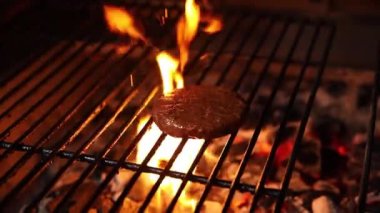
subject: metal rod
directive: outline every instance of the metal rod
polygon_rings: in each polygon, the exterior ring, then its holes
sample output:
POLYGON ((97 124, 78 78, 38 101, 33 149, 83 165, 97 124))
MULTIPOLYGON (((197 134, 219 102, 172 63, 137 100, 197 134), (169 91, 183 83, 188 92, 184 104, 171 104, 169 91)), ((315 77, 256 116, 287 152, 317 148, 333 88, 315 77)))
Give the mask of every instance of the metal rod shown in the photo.
MULTIPOLYGON (((142 204, 139 209, 139 213, 143 213, 148 206, 154 195, 160 186, 162 182, 166 176, 164 175, 160 175, 159 178, 153 186, 146 197, 145 198, 142 204)), ((167 173, 170 169, 180 153, 181 153, 183 149, 186 144, 188 139, 187 138, 183 138, 180 143, 175 150, 172 156, 165 167, 163 174, 167 173)))
POLYGON ((154 145, 149 152, 143 161, 142 161, 140 169, 136 171, 130 179, 129 181, 124 188, 123 192, 121 194, 115 202, 115 203, 111 209, 110 212, 117 212, 120 208, 123 203, 125 198, 128 194, 142 173, 143 172, 142 168, 146 167, 148 163, 162 143, 165 138, 166 138, 166 134, 161 134, 159 138, 156 141, 154 145))
MULTIPOLYGON (((119 197, 116 201, 114 205, 111 210, 111 212, 116 212, 121 206, 125 198, 128 194, 129 192, 132 188, 134 184, 135 183, 142 172, 142 170, 138 170, 131 178, 125 187, 123 191, 119 197)), ((142 167, 142 168, 146 166, 150 159, 155 153, 155 150, 159 147, 166 136, 165 134, 161 134, 161 135, 155 144, 147 155, 143 162, 141 163, 142 167)), ((188 71, 187 69, 186 72, 188 71)))
MULTIPOLYGON (((138 164, 130 162, 122 162, 120 167, 118 167, 118 161, 111 159, 103 157, 100 164, 110 167, 115 168, 121 168, 126 169, 132 171, 138 171, 141 167, 144 173, 148 173, 160 175, 163 174, 163 169, 147 166, 143 168, 138 164)), ((39 149, 33 151, 33 146, 20 144, 20 145, 16 147, 17 151, 27 152, 31 152, 35 154, 39 154, 44 157, 47 157, 53 153, 53 150, 45 148, 40 147, 39 149)), ((92 154, 81 154, 74 160, 81 162, 89 163, 93 163, 99 158, 92 154)), ((327 191, 319 191, 307 190, 293 191, 289 190, 289 195, 300 195, 300 194, 313 192, 317 195, 321 195, 332 194, 327 191)), ((203 184, 207 184, 208 180, 207 178, 203 176, 190 174, 188 180, 191 182, 203 184)), ((242 183, 238 185, 238 190, 242 192, 248 192, 254 194, 256 185, 246 184, 242 183)), ((231 184, 231 181, 215 178, 213 185, 219 187, 226 188, 230 188, 231 184)), ((74 152, 70 151, 61 150, 56 153, 56 157, 57 156, 64 159, 70 159, 74 157, 74 152)), ((169 171, 165 176, 183 180, 185 180, 186 174, 181 172, 173 171, 169 171)), ((265 194, 272 196, 278 196, 280 190, 272 188, 265 188, 265 194)), ((10 143, 0 141, 0 148, 5 148, 10 146, 10 143)), ((152 120, 148 121, 152 123, 152 120)))
MULTIPOLYGON (((9 107, 0 114, 0 119, 4 118, 12 109, 24 100, 30 96, 59 72, 64 67, 70 62, 78 56, 85 48, 89 44, 92 37, 90 35, 86 40, 86 41, 81 44, 80 47, 73 52, 69 55, 60 63, 53 69, 35 85, 25 94, 16 101, 9 107)), ((41 73, 50 65, 56 61, 58 57, 62 56, 63 53, 67 52, 67 48, 74 46, 75 42, 75 37, 73 37, 71 41, 60 50, 60 51, 53 55, 53 57, 41 66, 36 69, 32 74, 21 83, 19 84, 5 96, 1 98, 1 102, 2 101, 6 100, 17 91, 23 87, 25 83, 33 78, 37 73, 41 73)), ((8 131, 4 131, 3 133, 8 131)))
MULTIPOLYGON (((309 64, 310 59, 320 30, 320 26, 318 25, 315 30, 306 54, 304 66, 301 69, 300 74, 298 78, 295 86, 292 93, 287 106, 285 110, 285 114, 282 119, 280 125, 279 129, 277 133, 270 152, 268 156, 267 160, 261 173, 258 184, 256 184, 256 192, 253 199, 251 206, 251 211, 255 211, 254 210, 262 194, 266 180, 269 174, 277 149, 281 142, 281 134, 286 127, 289 115, 295 101, 297 95, 307 67, 309 64)), ((301 39, 298 36, 297 40, 301 39)), ((288 62, 291 57, 288 57, 288 62)), ((304 25, 301 26, 304 28, 304 25)))
MULTIPOLYGON (((202 194, 197 204, 195 211, 200 211, 203 204, 207 197, 207 196, 211 189, 212 185, 214 185, 215 180, 228 154, 230 148, 237 134, 238 130, 236 128, 231 134, 229 139, 223 149, 218 159, 217 163, 214 167, 208 179, 208 181, 202 194)), ((263 45, 269 33, 272 28, 274 22, 273 19, 272 19, 264 31, 264 32, 259 40, 260 42, 255 48, 251 57, 252 59, 254 54, 256 54, 263 45)), ((253 98, 252 98, 247 101, 246 105, 245 114, 249 109, 249 107, 253 98)), ((245 67, 245 69, 249 69, 250 65, 253 61, 251 59, 245 67)), ((243 70, 243 74, 248 71, 243 70)), ((251 91, 256 93, 256 91, 255 90, 251 91)), ((256 84, 256 87, 258 87, 258 84, 256 84)))
MULTIPOLYGON (((132 125, 134 122, 140 115, 157 93, 159 89, 155 89, 157 90, 154 90, 149 94, 147 96, 144 101, 144 102, 136 112, 132 119, 128 120, 123 124, 124 128, 107 144, 99 154, 95 162, 90 165, 81 175, 79 179, 72 185, 67 193, 58 205, 55 211, 59 210, 72 196, 75 192, 76 190, 79 186, 85 179, 95 168, 101 161, 103 157, 107 155, 107 154, 112 148, 122 137, 132 125)), ((71 162, 67 162, 67 167, 64 168, 66 169, 62 169, 61 175, 63 175, 64 171, 72 165, 72 164, 75 160, 76 156, 69 161, 71 162)), ((59 178, 58 174, 56 180, 58 181, 60 177, 59 178)), ((77 151, 85 151, 81 149, 77 151)))
POLYGON ((204 153, 210 142, 211 141, 205 141, 197 154, 195 158, 188 171, 182 180, 181 184, 178 189, 172 200, 166 210, 166 212, 172 212, 182 192, 190 179, 190 177, 204 153))
MULTIPOLYGON (((78 158, 83 150, 87 149, 91 144, 95 142, 98 137, 107 129, 110 124, 112 124, 114 119, 122 112, 125 107, 136 94, 136 88, 138 87, 134 87, 126 96, 124 102, 120 104, 118 108, 112 117, 108 119, 108 120, 103 126, 93 132, 98 134, 93 134, 87 141, 83 143, 81 147, 78 148, 74 154, 70 157, 68 162, 62 167, 61 168, 54 177, 54 179, 48 183, 48 185, 44 187, 44 191, 41 192, 32 203, 29 207, 32 207, 36 206, 41 199, 46 195, 51 188, 59 179, 70 166, 74 162, 75 158, 78 158)), ((125 78, 123 82, 121 85, 127 84, 128 80, 126 79, 125 78)), ((70 141, 72 141, 74 137, 75 137, 79 134, 73 134, 75 135, 71 136, 70 141)), ((115 91, 115 94, 120 88, 119 86, 115 91)), ((139 58, 144 58, 146 54, 141 54, 143 55, 143 56, 139 58)), ((96 161, 92 163, 95 165, 96 161)), ((97 157, 93 158, 97 160, 97 157)))
MULTIPOLYGON (((182 182, 173 198, 168 207, 167 210, 169 212, 173 211, 174 208, 180 196, 188 181, 190 176, 197 165, 207 147, 208 142, 210 141, 206 141, 201 148, 190 167, 188 172, 186 174, 185 178, 182 182)), ((236 20, 232 26, 229 30, 227 34, 216 52, 216 53, 208 66, 204 71, 208 70, 213 66, 217 59, 223 51, 225 47, 226 47, 232 36, 235 31, 239 25, 238 24, 244 16, 240 16, 240 17, 236 19, 236 20)), ((201 76, 198 80, 199 84, 203 78, 201 76)))
POLYGON ((377 115, 377 105, 379 93, 380 75, 380 43, 379 43, 377 55, 377 68, 373 85, 372 98, 372 103, 370 111, 371 115, 371 120, 370 118, 368 133, 368 137, 366 145, 364 159, 364 163, 362 171, 362 176, 360 182, 359 198, 358 205, 358 212, 366 212, 366 203, 368 187, 369 178, 371 167, 372 156, 373 146, 375 142, 376 121, 377 115))
MULTIPOLYGON (((128 148, 126 149, 121 157, 118 162, 118 166, 113 169, 107 176, 105 180, 102 183, 97 189, 96 191, 85 205, 83 209, 83 211, 88 211, 93 203, 100 194, 105 188, 107 185, 117 173, 118 169, 119 169, 134 147, 138 142, 141 138, 143 136, 139 133, 128 148)), ((194 66, 196 62, 200 57, 206 50, 212 40, 213 36, 210 36, 206 41, 198 53, 185 69, 185 74, 189 72, 194 66)), ((150 121, 152 122, 151 118, 150 121)), ((158 89, 158 87, 155 88, 158 89)))
MULTIPOLYGON (((95 82, 90 86, 87 92, 83 93, 82 97, 78 99, 78 103, 74 104, 72 108, 68 110, 67 114, 65 115, 48 130, 41 138, 49 138, 67 121, 75 114, 86 101, 89 97, 93 96, 95 92, 102 84, 97 83, 105 77, 110 73, 104 72, 103 75, 99 76, 95 82)), ((59 99, 43 116, 40 116, 38 120, 13 143, 13 146, 23 142, 23 140, 39 126, 51 113, 53 111, 62 103, 67 99, 71 97, 71 95, 89 76, 95 74, 90 67, 89 70, 82 78, 78 80, 76 84, 59 99)), ((24 164, 26 160, 30 158, 31 154, 25 153, 17 162, 13 164, 11 168, 0 178, 0 184, 4 182, 16 172, 16 170, 24 164)), ((102 62, 106 61, 113 53, 113 51, 109 51, 106 55, 104 59, 96 63, 92 64, 92 67, 96 67, 102 62)), ((38 140, 33 146, 36 148, 42 145, 47 140, 38 140)), ((11 147, 3 153, 5 156, 7 151, 9 152, 14 149, 11 147)), ((102 72, 105 70, 101 70, 102 72)), ((98 46, 101 47, 101 45, 98 46)))
MULTIPOLYGON (((227 70, 230 70, 232 66, 232 65, 236 63, 238 57, 243 49, 249 38, 255 32, 255 28, 256 28, 259 22, 260 18, 259 17, 252 21, 248 29, 243 36, 243 37, 238 45, 238 47, 235 51, 232 57, 227 64, 227 65, 224 69, 223 73, 218 80, 216 84, 217 86, 221 85, 224 81, 228 73, 227 70)), ((240 23, 236 23, 237 26, 240 23)))
MULTIPOLYGON (((236 186, 240 181, 241 177, 243 174, 246 166, 251 156, 254 147, 257 141, 260 134, 262 128, 267 119, 272 103, 276 96, 279 88, 283 81, 289 64, 289 60, 288 63, 284 64, 280 73, 276 81, 268 100, 265 105, 263 111, 260 116, 258 123, 254 130, 253 136, 249 142, 245 152, 243 158, 240 163, 237 173, 228 193, 222 212, 227 212, 228 210, 236 190, 236 186)), ((283 26, 280 34, 280 38, 276 42, 275 46, 271 52, 271 56, 276 54, 278 49, 280 45, 288 30, 289 26, 288 20, 283 26)), ((296 37, 293 42, 292 46, 288 54, 288 57, 291 58, 297 45, 303 30, 303 25, 298 31, 296 37)), ((269 59, 264 67, 266 73, 272 61, 269 59)))
MULTIPOLYGON (((0 207, 3 202, 7 204, 6 200, 9 199, 19 192, 20 192, 23 187, 29 182, 38 174, 40 173, 42 169, 46 167, 48 162, 52 159, 59 150, 63 146, 75 138, 79 133, 90 121, 94 117, 88 117, 84 122, 77 131, 73 134, 71 136, 67 142, 61 143, 56 144, 55 148, 53 148, 53 153, 52 153, 46 158, 41 161, 36 165, 34 167, 25 177, 21 180, 3 200, 4 201, 0 201, 0 207)), ((146 56, 143 53, 142 56, 146 56)))
MULTIPOLYGON (((145 134, 153 122, 153 120, 149 118, 149 121, 145 124, 143 128, 137 135, 126 149, 120 159, 113 168, 111 172, 109 173, 105 179, 92 195, 88 201, 84 206, 82 210, 84 212, 88 212, 92 205, 96 200, 97 198, 102 192, 117 173, 120 168, 122 168, 124 161, 130 154, 136 146, 137 144, 145 134)), ((101 160, 104 161, 104 159, 101 160)))
POLYGON ((325 66, 327 62, 328 56, 331 49, 332 43, 335 33, 335 26, 331 26, 330 34, 327 41, 326 47, 323 54, 322 63, 317 74, 317 76, 307 103, 305 112, 300 124, 299 130, 298 130, 294 145, 293 150, 287 164, 286 172, 284 178, 282 182, 279 196, 276 202, 275 212, 281 212, 281 207, 285 198, 287 192, 293 169, 295 164, 296 158, 303 136, 314 101, 317 92, 322 79, 323 74, 325 66))
MULTIPOLYGON (((154 194, 165 177, 166 176, 161 175, 158 180, 149 193, 142 206, 139 211, 143 211, 146 208, 154 194)), ((246 39, 245 39, 255 27, 257 23, 257 21, 255 21, 250 27, 244 38, 243 38, 237 51, 236 55, 240 52, 243 46, 246 41, 246 39)), ((220 55, 216 54, 212 61, 206 69, 204 69, 203 74, 198 80, 197 83, 199 83, 203 80, 202 76, 205 76, 205 72, 206 74, 210 69, 218 57, 220 55)), ((224 69, 220 78, 219 77, 219 83, 221 78, 222 80, 224 75, 225 77, 230 69, 224 69)), ((219 52, 220 54, 225 46, 226 45, 222 45, 220 49, 219 48, 219 52)), ((225 41, 229 42, 228 41, 231 37, 232 36, 227 36, 225 37, 225 41)), ((238 19, 237 18, 235 27, 240 20, 241 19, 238 19)), ((234 27, 233 27, 230 32, 233 32, 234 27)), ((233 64, 231 63, 230 63, 229 67, 233 64)), ((172 157, 173 163, 175 159, 176 158, 173 159, 172 157)), ((171 167, 165 167, 169 169, 171 167)), ((186 139, 184 143, 185 144, 186 143, 186 139)))
MULTIPOLYGON (((225 48, 232 38, 234 33, 235 33, 234 30, 232 30, 228 32, 224 39, 222 43, 219 47, 210 61, 210 62, 204 69, 204 71, 198 80, 198 82, 202 82, 206 76, 206 75, 216 62, 218 58, 222 53, 225 48)), ((244 16, 241 16, 237 18, 236 23, 233 27, 233 29, 237 29, 238 25, 237 23, 242 20, 243 20, 244 16)))
MULTIPOLYGON (((86 47, 90 44, 90 41, 87 41, 81 45, 80 48, 76 49, 74 53, 67 58, 54 69, 46 76, 34 87, 30 91, 24 95, 14 103, 6 110, 0 115, 0 120, 12 111, 14 107, 15 107, 24 100, 29 97, 38 89, 50 80, 54 75, 58 73, 74 59, 84 51, 86 47)), ((0 138, 5 136, 8 132, 24 119, 24 117, 30 113, 55 93, 55 91, 59 89, 67 80, 71 78, 71 75, 75 73, 76 69, 72 69, 65 77, 61 82, 57 84, 47 93, 40 99, 19 116, 17 120, 8 127, 0 134, 0 138)), ((79 68, 84 65, 82 60, 78 66, 79 68)), ((4 159, 5 155, 0 155, 0 159, 4 159)))
MULTIPOLYGON (((116 65, 125 59, 136 47, 136 45, 132 45, 124 55, 124 56, 117 60, 111 67, 116 67, 116 65)), ((64 121, 56 123, 59 125, 51 129, 49 134, 42 137, 40 138, 44 138, 46 139, 50 137, 59 127, 64 121)), ((105 62, 114 52, 115 54, 115 50, 111 50, 113 51, 107 53, 104 57, 104 59, 96 63, 99 64, 102 62, 105 62)), ((94 93, 98 87, 99 89, 101 85, 102 84, 97 84, 90 93, 87 93, 85 97, 89 97, 91 96, 90 94, 94 93)), ((40 145, 44 144, 47 140, 40 140, 34 145, 37 147, 40 145)), ((25 162, 30 156, 29 157, 24 155, 22 159, 19 160, 16 164, 16 165, 23 161, 25 162)), ((21 142, 23 137, 20 138, 14 142, 14 146, 21 142)), ((85 103, 86 98, 84 98, 78 106, 79 106, 85 103)), ((74 114, 72 110, 69 115, 67 115, 64 119, 68 120, 68 116, 74 114)), ((88 56, 86 60, 90 60, 90 55, 89 57, 88 56)), ((46 116, 50 114, 51 113, 46 113, 46 116)), ((58 101, 59 104, 62 101, 58 101)), ((78 109, 79 107, 75 108, 78 109)), ((99 67, 96 68, 99 69, 99 67)), ((12 148, 9 149, 12 150, 12 148)), ((103 44, 105 43, 104 41, 103 44)), ((54 108, 56 107, 51 107, 54 108)))
MULTIPOLYGON (((112 148, 112 146, 116 144, 119 140, 129 128, 132 124, 134 120, 135 120, 150 101, 157 92, 159 88, 156 88, 152 90, 152 92, 148 96, 145 102, 142 106, 134 116, 134 119, 130 120, 123 130, 119 133, 117 137, 112 140, 111 141, 102 152, 100 155, 100 158, 98 158, 99 162, 101 161, 101 157, 104 157, 101 155, 106 155, 108 151, 112 148)), ((97 163, 94 163, 83 172, 81 176, 75 184, 71 187, 69 192, 67 193, 63 199, 58 205, 56 209, 57 210, 61 208, 59 207, 65 204, 71 196, 71 194, 75 192, 75 190, 84 180, 93 170, 96 167, 97 163)), ((67 162, 67 167, 63 170, 61 170, 63 175, 63 171, 67 169, 68 167, 72 162, 68 163, 67 162)), ((56 176, 56 182, 59 178, 59 176, 56 176)))
MULTIPOLYGON (((76 83, 52 106, 48 109, 48 111, 38 118, 36 122, 28 129, 24 132, 22 134, 15 142, 13 142, 14 145, 20 143, 32 132, 57 108, 62 102, 68 98, 70 98, 70 96, 77 88, 80 85, 93 74, 92 70, 90 69, 79 79, 78 79, 76 83)), ((4 174, 0 179, 0 183, 2 183, 12 175, 19 166, 19 163, 15 163, 8 171, 4 173, 4 174)), ((95 54, 101 49, 102 45, 99 45, 95 51, 91 54, 95 54)), ((13 149, 11 148, 6 150, 3 154, 5 156, 13 149)), ((52 135, 51 134, 56 131, 47 131, 46 134, 52 135)), ((59 121, 55 126, 57 127, 61 124, 59 121)), ((42 141, 40 140, 33 146, 38 146, 38 143, 42 141)), ((64 116, 63 120, 65 120, 67 116, 64 116)), ((76 105, 74 105, 74 109, 76 105)), ((70 110, 69 113, 71 112, 70 110)), ((54 129, 54 125, 53 128, 54 129)))

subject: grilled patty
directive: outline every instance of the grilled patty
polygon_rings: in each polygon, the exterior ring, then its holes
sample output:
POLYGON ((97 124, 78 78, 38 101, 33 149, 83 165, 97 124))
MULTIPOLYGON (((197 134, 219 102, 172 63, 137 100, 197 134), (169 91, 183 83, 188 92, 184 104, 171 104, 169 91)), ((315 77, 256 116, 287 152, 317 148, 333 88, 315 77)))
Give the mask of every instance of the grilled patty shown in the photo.
POLYGON ((177 137, 202 138, 208 139, 222 136, 227 134, 240 125, 241 119, 245 105, 241 98, 238 97, 237 94, 223 88, 207 86, 190 86, 183 89, 176 89, 171 93, 160 97, 154 102, 152 114, 154 121, 161 130, 169 135, 177 137))

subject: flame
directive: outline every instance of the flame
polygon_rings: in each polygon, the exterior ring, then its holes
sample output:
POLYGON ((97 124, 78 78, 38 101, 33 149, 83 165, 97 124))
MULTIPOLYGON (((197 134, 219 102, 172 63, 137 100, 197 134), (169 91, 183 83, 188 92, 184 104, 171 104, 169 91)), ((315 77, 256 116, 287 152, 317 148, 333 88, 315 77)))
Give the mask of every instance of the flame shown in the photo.
MULTIPOLYGON (((189 139, 180 153, 172 165, 171 170, 174 171, 186 173, 190 167, 201 147, 205 141, 200 139, 189 139)), ((182 139, 169 136, 167 136, 148 163, 148 166, 155 167, 166 166, 164 164, 169 161, 174 152, 179 145, 182 139)), ((141 139, 137 147, 136 163, 141 163, 153 147, 155 143, 162 133, 162 131, 153 123, 141 139)), ((157 193, 158 195, 156 199, 153 203, 157 203, 156 208, 163 208, 165 202, 169 200, 165 200, 167 196, 173 197, 177 191, 182 181, 183 180, 172 178, 165 178, 161 184, 157 193)), ((192 211, 194 211, 197 201, 186 194, 187 188, 185 186, 184 192, 178 202, 181 209, 186 209, 192 211)), ((153 184, 158 180, 158 175, 154 174, 148 174, 148 178, 143 180, 149 184, 153 184)), ((138 127, 139 132, 147 122, 149 118, 149 116, 141 118, 138 127)))
POLYGON ((163 82, 163 91, 164 95, 165 95, 171 92, 176 88, 183 88, 184 86, 184 82, 183 77, 181 73, 177 71, 179 65, 179 61, 168 53, 164 51, 162 51, 156 56, 156 60, 159 66, 162 80, 163 82))
POLYGON ((180 61, 181 71, 183 71, 184 67, 186 64, 188 60, 189 56, 189 49, 191 41, 193 40, 197 32, 199 24, 200 18, 200 7, 193 1, 195 0, 186 0, 185 7, 185 15, 182 17, 180 19, 177 26, 177 41, 179 49, 180 55, 180 61))
POLYGON ((207 16, 209 17, 205 17, 206 26, 204 27, 203 31, 209 34, 212 34, 221 31, 223 27, 222 19, 220 17, 212 16, 207 16))
POLYGON ((143 31, 141 27, 140 26, 139 28, 137 23, 131 14, 126 10, 122 8, 114 6, 108 5, 104 5, 103 7, 105 19, 107 23, 108 27, 111 32, 117 33, 123 35, 128 35, 133 38, 135 39, 139 39, 145 42, 146 42, 146 38, 144 36, 142 31, 143 31))

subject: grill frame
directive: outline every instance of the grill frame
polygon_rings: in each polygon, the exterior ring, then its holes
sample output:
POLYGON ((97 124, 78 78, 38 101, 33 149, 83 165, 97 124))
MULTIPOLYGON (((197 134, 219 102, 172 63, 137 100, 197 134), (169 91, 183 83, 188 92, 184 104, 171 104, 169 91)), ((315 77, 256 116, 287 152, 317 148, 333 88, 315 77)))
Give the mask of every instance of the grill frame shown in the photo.
MULTIPOLYGON (((119 160, 109 159, 104 157, 119 140, 148 104, 159 91, 158 85, 153 89, 125 127, 112 142, 108 143, 105 149, 98 155, 82 153, 90 145, 103 133, 112 122, 123 110, 128 103, 128 99, 122 104, 100 131, 86 144, 74 152, 62 149, 68 141, 63 142, 53 149, 43 147, 44 141, 34 146, 22 144, 22 140, 40 123, 38 122, 30 129, 15 143, 9 143, 2 139, 0 143, 0 147, 5 150, 0 157, 0 161, 4 159, 14 150, 25 152, 25 161, 35 154, 40 154, 43 158, 4 199, 0 201, 0 206, 8 202, 48 165, 47 163, 56 156, 70 160, 66 165, 34 201, 27 210, 34 208, 71 164, 77 161, 87 162, 90 166, 83 172, 80 178, 71 188, 69 192, 58 206, 56 210, 65 204, 78 187, 97 166, 104 165, 112 167, 113 169, 85 206, 83 210, 88 210, 95 201, 97 197, 121 167, 135 172, 133 177, 125 187, 122 194, 117 200, 111 211, 117 211, 140 174, 148 172, 160 175, 159 179, 143 203, 141 211, 145 209, 165 177, 171 177, 183 180, 180 188, 168 207, 168 211, 173 210, 182 191, 188 181, 201 183, 207 185, 197 206, 196 211, 200 211, 203 203, 212 187, 217 186, 230 189, 223 211, 227 211, 235 191, 245 191, 254 194, 254 199, 251 207, 254 211, 257 199, 264 194, 278 197, 275 211, 279 212, 286 195, 295 193, 288 189, 293 168, 294 169, 298 148, 303 136, 318 88, 319 88, 328 57, 333 41, 335 30, 335 25, 327 21, 318 19, 295 19, 289 17, 259 14, 255 18, 232 58, 223 71, 216 85, 222 84, 251 33, 255 31, 256 24, 265 17, 271 19, 271 23, 250 57, 233 90, 237 91, 251 65, 256 58, 261 47, 274 22, 283 21, 287 23, 279 37, 248 99, 248 103, 252 102, 271 64, 275 59, 278 48, 290 23, 303 23, 295 39, 291 51, 286 58, 279 76, 267 104, 269 108, 286 73, 288 66, 292 60, 292 53, 297 45, 298 39, 305 25, 317 26, 303 65, 302 70, 297 82, 298 87, 308 66, 315 63, 310 59, 317 36, 321 27, 327 27, 330 31, 323 57, 317 64, 319 68, 315 83, 313 87, 295 141, 295 147, 292 152, 284 179, 280 190, 265 188, 264 185, 270 166, 273 162, 276 149, 279 142, 277 138, 274 143, 275 148, 271 150, 270 154, 263 172, 258 185, 241 184, 240 180, 265 120, 267 113, 263 113, 246 151, 244 159, 240 165, 238 174, 234 181, 221 180, 216 177, 230 149, 238 130, 233 131, 225 146, 211 175, 207 177, 192 174, 199 160, 210 141, 205 142, 192 165, 187 173, 170 171, 170 165, 174 162, 187 140, 183 139, 168 163, 165 169, 150 167, 147 163, 166 136, 164 133, 157 141, 145 160, 140 164, 133 163, 124 161, 152 123, 152 118, 138 134, 119 160)), ((378 90, 373 93, 370 127, 363 170, 363 175, 359 197, 359 211, 363 211, 365 207, 366 191, 370 169, 371 149, 374 142, 374 137, 378 90)), ((214 38, 211 35, 186 68, 186 73, 192 69, 214 38)), ((222 52, 225 45, 221 45, 220 49, 215 54, 209 65, 204 70, 197 82, 201 84, 222 52)), ((60 124, 73 115, 81 105, 85 103, 86 97, 92 96, 97 89, 93 89, 82 98, 82 102, 75 107, 65 119, 58 123, 53 129, 59 128, 60 124)), ((76 136, 93 118, 93 114, 86 117, 76 131, 68 134, 69 138, 76 136)), ((0 183, 5 183, 17 170, 20 165, 16 164, 7 173, 0 178, 0 183)), ((148 47, 134 65, 136 66, 152 51, 152 47, 148 47)), ((287 112, 290 110, 298 91, 295 89, 287 106, 287 112)), ((72 73, 81 68, 90 59, 91 54, 73 70, 72 73)), ((124 60, 140 44, 136 44, 120 60, 124 60)), ((75 54, 56 68, 58 70, 64 66, 76 56, 75 54)), ((128 6, 147 7, 149 2, 141 4, 134 2, 128 6)), ((379 70, 374 81, 375 88, 379 88, 379 70)), ((287 115, 281 122, 280 129, 284 128, 287 122, 287 115)), ((227 36, 223 43, 228 44, 233 36, 227 36)), ((95 49, 94 54, 102 48, 106 40, 95 49)), ((8 94, 0 98, 0 103, 7 100, 8 94)), ((63 99, 73 92, 76 86, 61 98, 63 99)), ((92 111, 100 110, 102 105, 97 105, 92 111)), ((48 98, 44 98, 37 102, 36 107, 48 98)), ((2 132, 0 139, 5 137, 8 130, 2 132)), ((41 117, 41 122, 51 113, 47 112, 45 116, 41 117)), ((57 89, 53 89, 47 96, 53 95, 57 89)), ((25 114, 32 112, 35 107, 31 107, 25 114)), ((17 102, 8 109, 11 110, 19 103, 17 102)), ((6 115, 8 111, 1 113, 1 118, 6 115)), ((230 28, 229 34, 233 35, 234 30, 230 28)), ((113 96, 110 92, 104 99, 113 96)), ((133 97, 132 90, 128 97, 133 97)), ((174 6, 179 13, 181 9, 174 6)), ((93 39, 88 39, 89 45, 93 39)), ((8 128, 13 128, 18 122, 8 128)), ((247 13, 240 17, 249 16, 247 13)), ((69 47, 72 40, 65 47, 69 47)), ((121 87, 116 84, 115 89, 121 87)), ((62 87, 58 84, 55 88, 62 87)), ((73 35, 73 41, 77 37, 73 35)), ((114 50, 108 54, 114 54, 114 50)), ((42 84, 48 80, 40 82, 42 84)), ((27 78, 25 82, 31 79, 27 78)), ((23 96, 20 101, 26 97, 23 96)), ((86 42, 83 47, 87 46, 86 42)))

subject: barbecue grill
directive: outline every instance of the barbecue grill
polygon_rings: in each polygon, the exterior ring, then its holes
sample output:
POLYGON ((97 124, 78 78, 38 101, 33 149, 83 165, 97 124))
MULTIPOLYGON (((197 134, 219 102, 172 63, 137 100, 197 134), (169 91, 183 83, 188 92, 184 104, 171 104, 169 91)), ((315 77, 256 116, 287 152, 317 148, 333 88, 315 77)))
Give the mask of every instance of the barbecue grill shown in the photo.
MULTIPOLYGON (((326 192, 315 190, 297 191, 289 187, 320 86, 325 75, 334 76, 334 72, 325 74, 326 66, 334 41, 336 25, 333 21, 320 18, 295 16, 231 9, 224 11, 224 26, 222 32, 212 35, 199 32, 192 46, 190 60, 185 69, 185 79, 188 84, 206 84, 226 87, 241 95, 247 104, 243 125, 223 138, 223 145, 208 173, 204 174, 195 172, 214 140, 204 141, 186 173, 170 169, 187 144, 196 142, 182 137, 168 161, 159 167, 150 166, 149 162, 168 136, 163 133, 154 140, 154 144, 140 163, 135 160, 137 146, 153 124, 149 111, 152 101, 161 94, 160 76, 153 58, 158 47, 148 46, 108 32, 102 16, 100 3, 82 1, 69 9, 70 15, 46 1, 20 14, 6 23, 7 29, 2 31, 1 38, 3 45, 2 53, 7 52, 1 63, 2 68, 0 98, 0 159, 1 163, 0 182, 0 208, 4 211, 32 211, 47 208, 57 212, 72 210, 89 211, 96 208, 122 170, 130 174, 108 205, 111 212, 120 211, 143 175, 157 174, 155 183, 148 187, 138 206, 140 212, 148 210, 165 179, 181 180, 178 189, 165 205, 165 211, 174 211, 187 185, 191 183, 201 185, 193 211, 203 211, 213 189, 221 189, 225 195, 220 210, 226 212, 231 209, 237 194, 242 193, 250 195, 246 210, 254 211, 260 208, 260 199, 270 198, 274 200, 273 211, 280 212, 288 198, 308 192, 322 195, 326 192), (271 121, 274 104, 288 81, 293 82, 278 122, 278 130, 256 183, 248 183, 242 180, 252 160, 252 154, 266 125, 271 121), (278 151, 281 147, 283 134, 288 129, 301 92, 307 94, 299 117, 294 139, 279 186, 273 187, 267 184, 275 166, 278 151), (220 173, 229 161, 233 147, 240 134, 248 126, 253 128, 232 179, 220 178, 220 173), (257 107, 260 90, 269 85, 262 109, 257 107), (68 185, 63 183, 69 179, 69 173, 76 177, 68 185), (142 118, 149 118, 142 127, 138 127, 142 118)), ((365 212, 371 167, 371 155, 375 145, 375 131, 379 76, 379 68, 370 84, 371 95, 366 130, 367 135, 356 209, 360 212, 365 212)), ((169 17, 168 22, 174 23, 182 13, 182 4, 168 4, 160 2, 127 1, 122 4, 148 20, 168 11, 169 17)), ((168 27, 163 30, 162 48, 169 48, 174 45, 171 36, 174 27, 168 27)))

